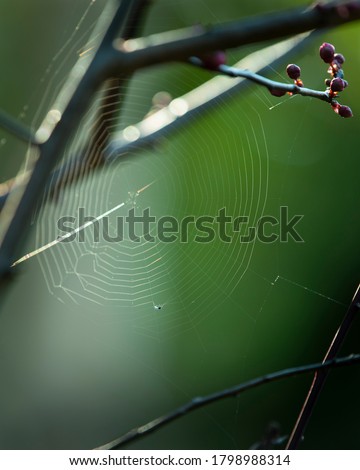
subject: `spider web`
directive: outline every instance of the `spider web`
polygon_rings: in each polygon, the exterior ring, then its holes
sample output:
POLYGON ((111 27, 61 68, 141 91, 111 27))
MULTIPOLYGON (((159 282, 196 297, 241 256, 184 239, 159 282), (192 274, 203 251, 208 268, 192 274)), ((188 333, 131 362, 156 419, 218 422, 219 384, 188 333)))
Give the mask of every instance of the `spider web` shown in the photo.
MULTIPOLYGON (((112 243, 104 240, 94 241, 93 227, 83 228, 84 242, 59 243, 37 257, 49 290, 59 301, 80 304, 115 305, 120 315, 139 316, 140 329, 154 334, 159 327, 159 315, 162 333, 168 336, 173 329, 177 334, 201 322, 231 296, 249 267, 255 243, 239 244, 239 233, 232 243, 185 244, 180 241, 171 244, 159 242, 156 230, 151 232, 155 242, 149 242, 143 237, 136 243, 125 236, 123 241, 112 243), (211 293, 211 306, 206 302, 211 293)), ((228 214, 249 214, 249 226, 255 226, 258 218, 263 214, 267 196, 268 174, 268 156, 264 134, 258 136, 254 129, 254 120, 262 127, 256 111, 252 120, 247 113, 242 120, 243 124, 235 129, 228 125, 224 136, 211 138, 191 128, 198 142, 197 147, 187 145, 188 131, 172 147, 171 142, 160 144, 158 154, 127 158, 126 164, 117 164, 60 195, 58 202, 46 204, 37 220, 36 244, 41 247, 49 240, 56 240, 63 233, 57 233, 54 222, 64 215, 73 216, 78 221, 79 206, 87 215, 98 217, 119 206, 108 218, 106 227, 112 237, 117 235, 117 219, 126 216, 132 208, 138 216, 146 207, 158 217, 165 215, 180 219, 193 214, 215 216, 218 210, 225 206, 228 214), (226 150, 235 146, 235 152, 226 150), (226 203, 230 195, 231 204, 226 203)), ((195 235, 190 227, 189 238, 195 235)), ((69 154, 75 153, 70 147, 69 154)), ((105 226, 100 225, 100 233, 105 226)))
MULTIPOLYGON (((232 215, 249 215, 249 226, 255 226, 265 209, 268 187, 268 151, 259 113, 255 110, 243 112, 237 116, 230 106, 229 114, 240 123, 235 127, 223 118, 215 124, 210 121, 188 130, 172 145, 171 140, 158 144, 157 155, 129 156, 124 164, 116 164, 98 174, 87 176, 85 181, 59 192, 54 199, 46 198, 36 216, 35 241, 36 248, 26 259, 36 255, 49 291, 58 301, 80 305, 114 306, 120 315, 137 318, 139 330, 156 337, 180 332, 194 327, 230 298, 249 267, 255 243, 239 244, 240 232, 231 243, 194 244, 149 242, 142 238, 138 244, 126 238, 120 242, 94 241, 92 223, 82 227, 77 221, 74 231, 83 236, 84 242, 65 243, 64 234, 58 232, 57 221, 62 217, 74 217, 78 222, 79 208, 83 208, 85 214, 102 222, 105 213, 110 234, 116 231, 118 215, 124 217, 131 207, 138 213, 144 208, 149 208, 156 216, 169 215, 179 220, 190 214, 215 216, 222 206, 232 215), (221 134, 210 135, 212 127, 224 123, 221 134), (189 132, 198 144, 188 145, 189 132)), ((101 145, 102 134, 84 151, 84 142, 96 129, 98 121, 94 116, 106 113, 108 104, 104 104, 103 93, 110 93, 114 101, 122 100, 122 91, 111 83, 110 88, 103 90, 95 98, 63 160, 62 165, 81 152, 84 159, 92 158, 93 148, 101 145), (82 130, 91 127, 88 134, 82 130)), ((90 2, 67 42, 54 57, 46 75, 54 68, 56 76, 60 74, 65 58, 72 53, 85 58, 91 47, 80 45, 89 30, 80 34, 80 29, 95 2, 90 2)), ((146 73, 136 80, 133 86, 135 102, 126 102, 124 113, 129 122, 149 110, 151 102, 145 107, 141 105, 141 94, 147 90, 146 73)), ((184 69, 177 85, 178 90, 188 85, 188 72, 184 69)), ((107 133, 114 134, 119 125, 115 115, 108 123, 107 133)), ((55 96, 60 86, 56 85, 54 92, 48 91, 45 96, 55 96)), ((245 318, 251 321, 252 315, 244 311, 245 318)), ((49 89, 54 88, 54 82, 50 80, 49 89)))
MULTIPOLYGON (((320 104, 300 98, 277 100, 262 89, 254 89, 224 102, 210 113, 198 116, 178 134, 158 140, 153 147, 138 152, 131 150, 110 164, 51 196, 45 195, 33 219, 34 231, 25 253, 31 254, 22 267, 38 280, 33 285, 36 295, 42 296, 46 316, 66 316, 66 336, 78 319, 77 332, 85 328, 85 348, 90 357, 83 364, 106 357, 115 376, 119 358, 127 358, 121 369, 130 386, 116 381, 115 390, 122 390, 136 409, 134 416, 128 417, 123 408, 118 412, 124 430, 163 410, 162 399, 172 404, 208 389, 220 388, 226 383, 288 364, 283 352, 288 349, 292 364, 308 347, 307 343, 292 353, 291 344, 298 334, 308 335, 309 324, 327 322, 329 311, 333 320, 344 310, 350 290, 323 273, 341 269, 344 273, 351 264, 343 244, 329 256, 329 249, 341 233, 340 226, 356 212, 350 208, 351 191, 341 199, 331 197, 331 186, 338 177, 340 183, 348 177, 347 172, 338 172, 334 158, 323 168, 324 159, 330 157, 330 144, 313 152, 311 141, 327 142, 328 130, 316 135, 312 122, 326 121, 329 129, 337 129, 330 114, 320 104), (189 225, 189 242, 162 243, 156 227, 149 231, 156 241, 150 242, 142 235, 137 243, 125 232, 122 241, 108 242, 102 235, 106 227, 111 237, 118 235, 118 220, 133 211, 138 216, 147 208, 158 219, 166 215, 180 221, 189 216, 216 216, 223 207, 231 217, 248 216, 247 224, 227 244, 217 237, 210 243, 195 243, 196 227, 189 225), (262 243, 257 239, 244 244, 239 239, 265 215, 278 217, 280 206, 288 206, 290 215, 305 214, 304 221, 298 226, 305 243, 262 243), (148 380, 151 397, 160 395, 151 411, 135 393, 133 383, 139 383, 140 389, 148 380), (62 217, 72 217, 75 240, 69 243, 57 224, 62 217), (328 224, 330 213, 329 197, 341 217, 335 226, 328 224), (171 367, 185 355, 188 366, 171 367), (94 222, 80 221, 79 208, 94 222), (128 366, 130 362, 142 379, 134 378, 128 366), (288 329, 286 334, 279 333, 284 324, 288 329), (214 378, 213 369, 224 373, 214 378), (303 181, 310 197, 305 199, 303 181), (98 226, 100 239, 94 240, 98 226)), ((123 107, 121 117, 114 115, 107 122, 106 131, 116 140, 118 132, 125 128, 130 142, 134 138, 135 124, 160 107, 168 104, 179 105, 177 98, 210 78, 211 74, 183 65, 170 65, 161 71, 149 70, 136 74, 126 91, 110 82, 98 93, 67 148, 61 164, 66 165, 73 157, 92 158, 96 147, 102 147, 103 134, 90 147, 86 146, 98 123, 96 116, 107 110, 103 97, 106 92, 123 107)), ((53 56, 32 97, 21 110, 21 119, 30 119, 36 129, 53 104, 72 64, 80 57, 86 60, 100 38, 91 36, 97 15, 105 5, 100 1, 82 1, 66 39, 53 56)), ((204 427, 211 426, 210 439, 225 446, 249 445, 259 437, 255 432, 246 437, 238 430, 244 420, 251 421, 256 414, 251 401, 248 414, 238 402, 204 413, 204 427), (222 415, 233 417, 228 422, 222 415)), ((185 24, 198 21, 196 15, 205 14, 204 23, 225 20, 214 3, 199 1, 191 11, 188 1, 157 4, 148 24, 161 12, 168 29, 179 24, 172 11, 175 6, 185 24)), ((120 431, 115 422, 108 431, 111 438, 120 431)), ((99 422, 112 416, 110 404, 99 422)), ((163 447, 175 445, 162 437, 163 447)), ((281 71, 273 70, 284 81, 288 80, 281 71)), ((234 53, 229 55, 231 63, 240 58, 234 53)), ((79 393, 92 382, 86 380, 79 393)), ((9 147, 2 140, 2 153, 9 147)), ((71 345, 78 342, 77 336, 69 341, 71 345)), ((54 382, 61 384, 61 374, 54 382)), ((327 335, 334 331, 330 324, 327 335)), ((202 426, 198 433, 206 435, 202 426)), ((349 137, 352 130, 343 130, 349 137)))

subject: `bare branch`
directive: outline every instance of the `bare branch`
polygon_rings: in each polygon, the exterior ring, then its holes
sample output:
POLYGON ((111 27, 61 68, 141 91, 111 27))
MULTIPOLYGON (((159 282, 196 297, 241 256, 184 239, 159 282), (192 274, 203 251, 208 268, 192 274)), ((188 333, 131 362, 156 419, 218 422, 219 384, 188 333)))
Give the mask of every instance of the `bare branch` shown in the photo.
POLYGON ((329 360, 325 362, 290 368, 265 375, 227 389, 202 397, 196 397, 189 402, 162 416, 141 426, 130 431, 124 435, 98 448, 98 449, 113 450, 118 449, 125 445, 153 432, 168 424, 193 411, 218 401, 231 397, 236 397, 240 394, 248 390, 264 385, 264 384, 299 375, 315 371, 326 371, 331 368, 341 367, 360 363, 360 353, 346 357, 329 360))
MULTIPOLYGON (((111 135, 111 128, 108 124, 112 119, 117 120, 119 116, 123 100, 123 95, 129 80, 128 76, 122 75, 122 76, 111 78, 105 82, 103 96, 88 145, 88 151, 83 153, 86 160, 86 156, 90 159, 89 166, 93 167, 101 164, 100 160, 102 159, 103 151, 106 146, 111 135)), ((126 40, 133 38, 139 33, 140 27, 147 8, 150 4, 150 0, 134 0, 127 4, 127 12, 122 19, 123 23, 119 25, 121 39, 126 40)))
MULTIPOLYGON (((104 151, 111 137, 114 128, 108 124, 112 121, 117 122, 120 116, 121 109, 125 92, 130 79, 129 75, 122 75, 104 81, 101 102, 95 117, 88 140, 81 154, 81 160, 78 156, 73 162, 67 162, 58 170, 56 170, 55 175, 61 174, 61 178, 51 178, 51 188, 49 195, 56 198, 59 193, 68 184, 75 181, 79 178, 83 179, 92 172, 98 168, 102 167, 104 163, 104 151)), ((124 14, 118 27, 120 37, 125 40, 135 37, 139 33, 145 13, 152 0, 134 0, 125 4, 124 14)))
MULTIPOLYGON (((249 70, 243 70, 236 67, 231 67, 227 65, 220 65, 217 69, 218 72, 230 77, 240 77, 245 78, 259 85, 267 88, 271 90, 281 91, 292 94, 297 94, 303 96, 316 98, 329 103, 333 102, 333 97, 326 91, 320 91, 298 86, 299 85, 274 81, 249 70)), ((193 65, 202 66, 201 60, 196 57, 192 57, 190 61, 193 65)))
MULTIPOLYGON (((311 416, 314 408, 328 376, 329 370, 326 369, 317 371, 314 378, 307 396, 297 420, 289 440, 285 449, 296 449, 303 438, 304 432, 311 416)), ((350 305, 340 326, 336 333, 326 354, 323 361, 323 364, 335 360, 354 321, 360 310, 360 285, 359 285, 350 305)))
POLYGON ((166 62, 185 60, 191 56, 220 49, 227 49, 286 37, 317 29, 322 29, 336 26, 360 19, 360 0, 344 2, 337 1, 324 5, 316 4, 309 8, 301 7, 244 19, 234 22, 218 25, 208 29, 204 29, 198 26, 187 28, 123 42, 119 41, 116 49, 113 53, 113 61, 109 65, 112 75, 136 70, 153 65, 166 62))

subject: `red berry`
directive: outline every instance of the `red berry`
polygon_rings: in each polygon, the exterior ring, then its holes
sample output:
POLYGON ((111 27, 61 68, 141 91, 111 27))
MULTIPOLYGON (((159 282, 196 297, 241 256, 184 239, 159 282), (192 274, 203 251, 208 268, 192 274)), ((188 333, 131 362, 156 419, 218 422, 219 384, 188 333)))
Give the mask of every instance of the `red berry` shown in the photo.
POLYGON ((339 92, 343 91, 346 85, 345 84, 344 80, 338 77, 333 79, 332 79, 330 84, 330 88, 332 92, 339 92))
POLYGON ((281 90, 273 88, 271 89, 269 88, 270 93, 274 96, 279 97, 284 96, 286 93, 286 91, 281 90))
POLYGON ((226 53, 223 51, 218 50, 220 51, 215 51, 211 53, 205 54, 198 57, 202 60, 202 62, 204 67, 209 69, 212 70, 216 70, 220 65, 224 65, 226 62, 226 53))
POLYGON ((342 54, 338 53, 337 52, 334 56, 334 60, 339 64, 341 65, 345 62, 345 58, 342 54))
POLYGON ((290 79, 296 80, 300 77, 301 73, 301 71, 300 67, 295 64, 289 64, 287 67, 286 71, 290 79))
POLYGON ((341 105, 338 110, 338 114, 342 117, 346 118, 353 117, 353 114, 351 109, 350 108, 350 107, 343 105, 341 105))
POLYGON ((320 52, 320 56, 325 63, 331 63, 334 58, 335 50, 334 46, 331 44, 327 43, 323 43, 320 47, 319 52, 320 52))

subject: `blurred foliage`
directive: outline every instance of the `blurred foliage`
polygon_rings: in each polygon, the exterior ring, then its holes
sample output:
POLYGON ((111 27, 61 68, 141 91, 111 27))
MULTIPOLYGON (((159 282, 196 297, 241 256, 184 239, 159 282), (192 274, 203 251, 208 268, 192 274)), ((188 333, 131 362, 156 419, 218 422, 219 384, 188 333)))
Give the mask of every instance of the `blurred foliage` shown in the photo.
MULTIPOLYGON (((123 165, 114 165, 89 181, 117 200, 124 184, 131 180, 135 188, 156 179, 146 202, 157 214, 212 214, 225 205, 231 213, 248 209, 255 218, 255 201, 263 205, 264 214, 278 215, 280 205, 288 206, 291 214, 305 214, 300 226, 305 243, 256 243, 251 253, 236 245, 224 247, 218 240, 210 246, 193 245, 170 247, 167 252, 167 270, 174 297, 161 313, 121 310, 115 305, 63 304, 48 289, 37 259, 25 264, 15 283, 11 286, 0 317, 0 355, 2 386, 0 397, 0 448, 93 448, 191 399, 268 372, 322 359, 358 283, 359 184, 358 123, 360 100, 357 78, 360 68, 358 23, 324 33, 323 39, 334 44, 346 57, 345 72, 350 85, 340 102, 353 108, 354 120, 339 119, 324 102, 298 97, 280 100, 255 87, 199 118, 181 132, 123 165), (250 180, 254 200, 243 185, 250 180), (172 317, 172 301, 176 308, 177 318, 172 317)), ((25 1, 3 0, 0 7, 0 60, 3 66, 0 81, 0 107, 36 128, 84 46, 88 33, 105 5, 105 0, 79 0, 25 1)), ((280 422, 283 434, 290 433, 312 378, 303 377, 265 386, 236 399, 219 403, 197 412, 135 444, 132 448, 243 449, 260 439, 270 420, 280 422)), ((360 414, 355 398, 359 390, 358 368, 332 372, 307 431, 304 449, 359 448, 358 422, 360 414)), ((144 25, 147 34, 197 23, 210 24, 304 3, 300 1, 228 1, 222 9, 217 0, 157 0, 144 25)), ((131 83, 124 110, 123 124, 133 124, 148 112, 153 94, 162 89, 177 97, 212 76, 183 64, 171 64, 138 72, 131 83)), ((23 161, 27 148, 0 130, 0 158, 1 182, 14 174, 23 161)), ((305 86, 322 89, 327 69, 318 57, 318 44, 314 44, 292 61, 301 65, 305 86)), ((63 212, 75 197, 87 199, 85 182, 68 190, 58 204, 50 203, 28 242, 29 251, 38 245, 37 235, 51 209, 63 212)), ((358 352, 358 323, 343 349, 343 353, 358 352)), ((255 48, 249 47, 228 52, 231 63, 255 48)), ((286 79, 284 69, 273 71, 273 77, 286 79)))

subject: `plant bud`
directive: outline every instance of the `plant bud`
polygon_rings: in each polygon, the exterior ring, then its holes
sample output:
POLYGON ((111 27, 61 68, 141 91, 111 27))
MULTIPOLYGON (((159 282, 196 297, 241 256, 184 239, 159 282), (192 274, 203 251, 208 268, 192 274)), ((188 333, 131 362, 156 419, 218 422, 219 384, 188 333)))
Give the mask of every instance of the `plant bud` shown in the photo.
POLYGON ((323 43, 320 47, 319 52, 320 52, 320 56, 325 63, 331 63, 334 58, 335 50, 334 46, 331 44, 327 43, 323 43))
POLYGON ((300 77, 301 71, 300 67, 295 64, 289 64, 287 67, 286 71, 290 79, 296 80, 300 77))

